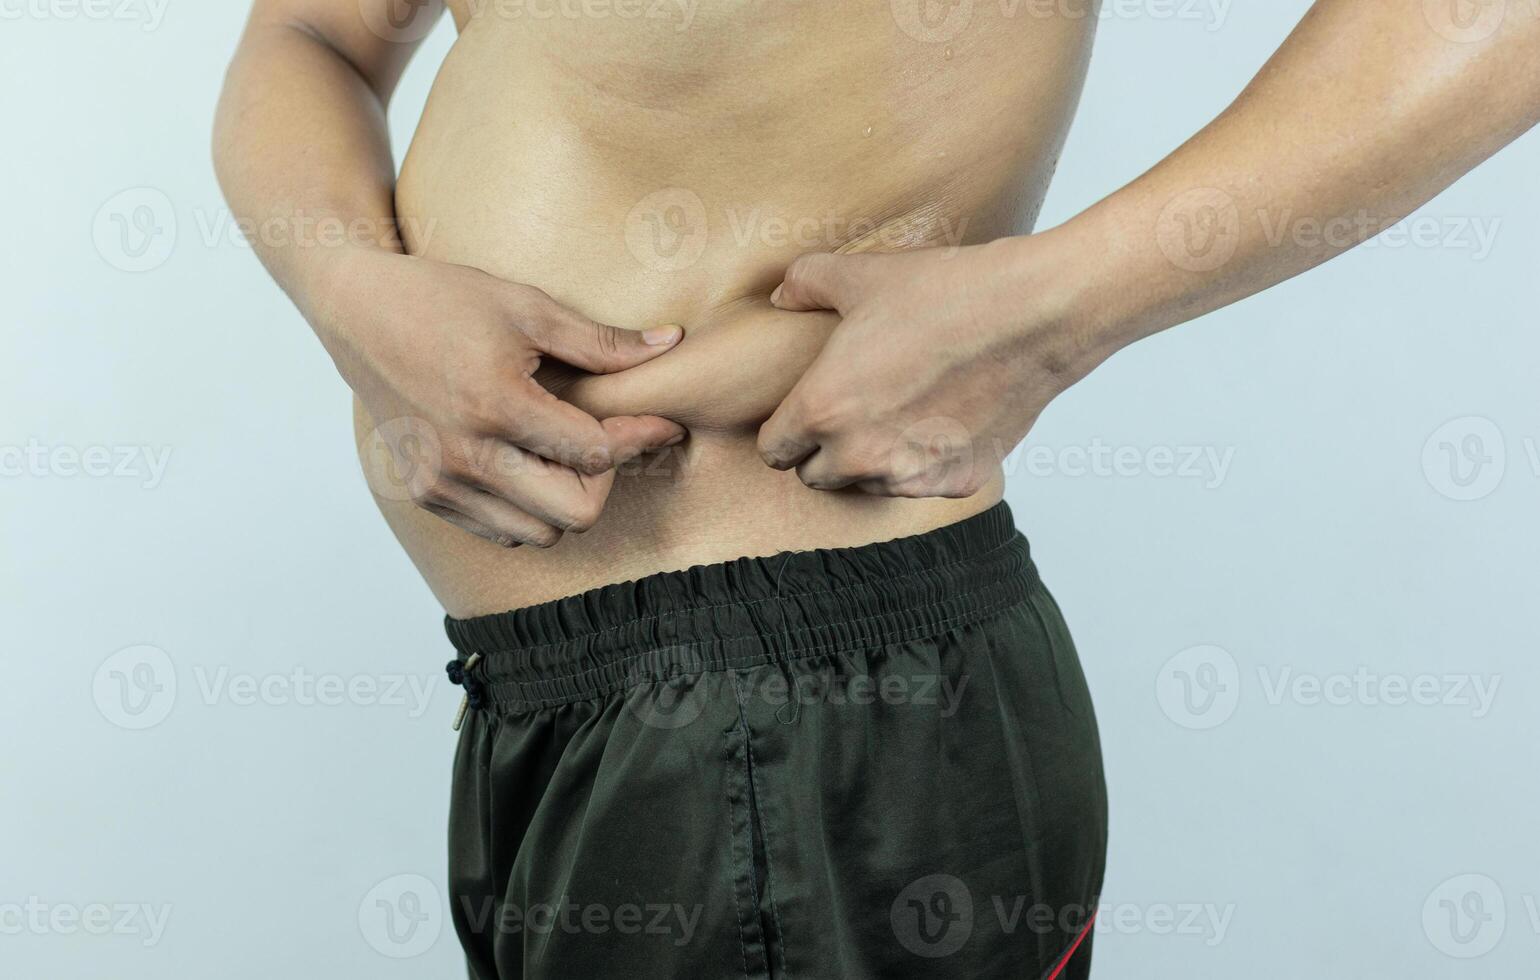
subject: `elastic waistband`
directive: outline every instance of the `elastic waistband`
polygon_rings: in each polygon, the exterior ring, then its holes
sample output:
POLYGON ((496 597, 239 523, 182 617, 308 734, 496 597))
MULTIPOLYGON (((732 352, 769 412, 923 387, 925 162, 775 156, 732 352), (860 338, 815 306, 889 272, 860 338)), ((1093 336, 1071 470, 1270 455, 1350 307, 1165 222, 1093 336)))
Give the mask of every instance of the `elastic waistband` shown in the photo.
POLYGON ((666 572, 513 611, 461 620, 446 616, 446 630, 462 662, 475 652, 482 655, 473 673, 488 702, 513 710, 529 710, 609 696, 638 684, 675 675, 742 667, 834 649, 869 648, 933 634, 989 615, 1022 599, 1037 581, 1026 539, 1016 531, 1008 506, 1002 502, 970 519, 919 535, 852 548, 790 552, 666 572))

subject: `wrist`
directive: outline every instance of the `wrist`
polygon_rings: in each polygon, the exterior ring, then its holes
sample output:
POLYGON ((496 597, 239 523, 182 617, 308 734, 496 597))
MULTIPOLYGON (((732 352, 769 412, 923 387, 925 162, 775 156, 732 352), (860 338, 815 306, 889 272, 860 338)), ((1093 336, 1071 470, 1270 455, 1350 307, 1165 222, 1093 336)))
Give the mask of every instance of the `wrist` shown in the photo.
POLYGON ((349 246, 321 251, 309 257, 303 274, 296 277, 290 296, 330 356, 343 379, 352 386, 356 369, 365 358, 371 345, 371 333, 380 320, 372 312, 379 309, 384 283, 395 277, 388 264, 408 259, 402 253, 372 246, 349 246))
POLYGON ((988 273, 999 286, 991 294, 1001 306, 996 318, 1010 334, 1012 345, 1036 361, 1038 367, 1062 379, 1064 388, 1082 379, 1128 342, 1105 315, 1105 299, 1095 287, 1094 274, 1102 258, 1067 225, 1042 232, 1000 239, 985 246, 988 273))

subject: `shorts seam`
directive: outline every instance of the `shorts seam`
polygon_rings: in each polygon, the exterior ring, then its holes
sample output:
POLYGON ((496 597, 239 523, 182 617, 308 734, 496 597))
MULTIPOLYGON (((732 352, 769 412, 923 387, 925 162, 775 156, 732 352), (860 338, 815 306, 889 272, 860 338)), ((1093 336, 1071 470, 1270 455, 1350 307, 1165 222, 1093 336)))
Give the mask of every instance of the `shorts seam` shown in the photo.
MULTIPOLYGON (((740 869, 736 853, 736 824, 737 816, 730 787, 724 797, 729 816, 728 827, 729 852, 728 875, 730 889, 733 895, 737 921, 735 931, 737 935, 744 980, 752 980, 747 961, 747 952, 743 932, 743 907, 737 879, 733 875, 740 869)), ((724 751, 724 759, 730 771, 733 767, 733 755, 731 742, 724 751)))
MULTIPOLYGON (((769 828, 760 805, 758 788, 753 785, 753 774, 756 770, 752 745, 752 734, 746 727, 744 745, 749 766, 750 797, 759 825, 764 846, 765 880, 766 895, 769 902, 781 953, 782 971, 783 980, 791 980, 791 973, 789 969, 786 936, 779 914, 778 904, 775 898, 771 865, 771 846, 769 828)), ((767 937, 765 945, 767 970, 772 962, 771 945, 767 937)))

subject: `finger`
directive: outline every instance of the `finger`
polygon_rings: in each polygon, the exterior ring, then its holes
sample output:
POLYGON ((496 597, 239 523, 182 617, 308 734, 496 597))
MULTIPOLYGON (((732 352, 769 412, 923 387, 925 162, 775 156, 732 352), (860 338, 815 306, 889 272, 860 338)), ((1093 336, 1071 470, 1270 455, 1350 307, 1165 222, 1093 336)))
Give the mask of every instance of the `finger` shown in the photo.
POLYGON ((502 431, 491 434, 541 457, 591 475, 604 472, 614 466, 609 437, 598 420, 547 391, 532 379, 525 376, 516 383, 522 397, 510 400, 502 431))
POLYGON ((424 509, 468 532, 502 547, 509 548, 527 544, 542 548, 551 547, 561 539, 561 531, 514 507, 506 501, 479 490, 467 487, 457 492, 452 502, 441 504, 424 504, 424 509))
POLYGON ((593 373, 614 373, 643 363, 673 348, 683 336, 683 328, 672 324, 634 330, 597 322, 561 305, 542 292, 537 291, 533 302, 527 300, 520 326, 540 351, 563 362, 593 373))
POLYGON ((757 441, 757 447, 763 461, 773 469, 784 470, 792 468, 818 449, 818 442, 811 432, 801 424, 795 400, 795 387, 772 415, 760 428, 757 441))
POLYGON ((836 453, 827 447, 821 447, 803 460, 797 467, 797 474, 802 483, 811 489, 828 491, 842 489, 857 483, 865 474, 856 473, 849 467, 842 465, 836 453))
POLYGON ((856 489, 863 493, 874 496, 887 497, 903 496, 902 494, 896 493, 891 482, 884 478, 871 478, 858 481, 855 484, 856 489))
POLYGON ((806 311, 824 309, 845 312, 849 307, 853 296, 860 257, 827 253, 809 253, 798 257, 789 265, 783 281, 771 294, 771 304, 780 309, 794 311, 806 311))
POLYGON ((618 416, 605 419, 600 423, 609 440, 612 457, 617 466, 642 454, 677 445, 688 436, 688 430, 676 422, 656 416, 618 416))
MULTIPOLYGON (((496 447, 474 479, 473 484, 562 531, 585 532, 597 522, 618 471, 612 469, 589 476, 506 443, 496 447)), ((682 442, 687 432, 675 423, 658 417, 623 417, 605 420, 601 427, 610 438, 612 456, 617 466, 645 452, 682 442)))
POLYGON ((526 453, 514 446, 503 446, 499 456, 503 463, 479 481, 480 488, 562 532, 582 533, 592 528, 598 521, 617 474, 615 469, 590 476, 526 453))

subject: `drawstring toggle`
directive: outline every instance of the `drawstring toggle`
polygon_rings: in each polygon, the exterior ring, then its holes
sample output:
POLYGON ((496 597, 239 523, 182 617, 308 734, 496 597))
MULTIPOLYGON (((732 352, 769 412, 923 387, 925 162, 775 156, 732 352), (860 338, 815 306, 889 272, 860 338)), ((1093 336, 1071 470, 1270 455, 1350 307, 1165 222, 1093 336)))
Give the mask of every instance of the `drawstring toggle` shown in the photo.
POLYGON ((473 652, 463 663, 457 659, 449 661, 446 665, 446 672, 451 683, 462 687, 465 691, 451 729, 460 731, 469 710, 482 708, 484 701, 484 691, 481 683, 471 676, 470 672, 478 665, 482 658, 480 652, 473 652))

